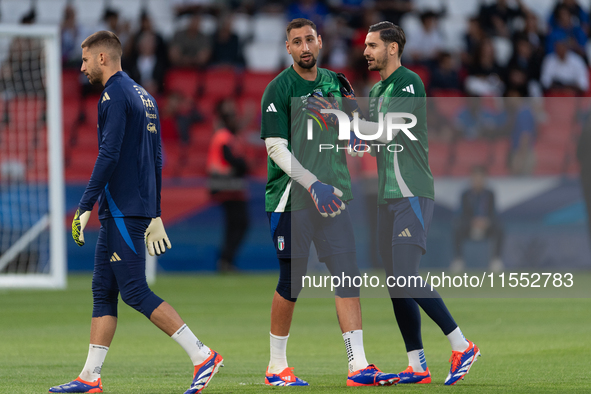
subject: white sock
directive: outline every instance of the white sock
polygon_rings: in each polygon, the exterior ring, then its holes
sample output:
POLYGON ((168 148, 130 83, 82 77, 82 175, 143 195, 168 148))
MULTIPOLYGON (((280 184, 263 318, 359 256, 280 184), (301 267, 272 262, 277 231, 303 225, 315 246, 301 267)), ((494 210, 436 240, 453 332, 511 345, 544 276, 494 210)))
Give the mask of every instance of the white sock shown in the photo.
POLYGON ((109 349, 109 347, 98 345, 90 344, 87 359, 84 367, 82 371, 79 376, 82 380, 89 382, 94 382, 100 378, 101 370, 107 353, 109 349))
POLYGON ((425 372, 427 368, 426 360, 423 349, 414 350, 407 353, 409 362, 409 366, 412 367, 414 372, 425 372))
POLYGON ((362 330, 352 330, 354 331, 349 331, 342 334, 345 344, 348 358, 349 362, 349 371, 352 372, 365 368, 369 365, 366 359, 363 343, 363 334, 362 330))
POLYGON ((281 373, 284 369, 288 367, 286 356, 286 352, 287 342, 289 335, 285 336, 277 336, 271 333, 270 334, 270 360, 268 368, 268 372, 273 374, 277 374, 281 373))
POLYGON ((462 352, 466 350, 469 346, 469 344, 463 335, 458 325, 456 329, 449 334, 447 336, 453 351, 457 351, 462 352))
POLYGON ((191 359, 194 365, 198 365, 204 362, 211 354, 211 350, 200 341, 198 339, 191 331, 185 323, 178 331, 174 333, 171 337, 173 339, 184 349, 191 359))

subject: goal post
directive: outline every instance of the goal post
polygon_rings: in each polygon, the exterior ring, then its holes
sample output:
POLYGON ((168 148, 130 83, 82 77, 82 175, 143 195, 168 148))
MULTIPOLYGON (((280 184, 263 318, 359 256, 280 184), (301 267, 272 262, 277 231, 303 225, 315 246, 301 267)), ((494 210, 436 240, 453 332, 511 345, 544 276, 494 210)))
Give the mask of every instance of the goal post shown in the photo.
POLYGON ((0 231, 0 288, 66 288, 67 258, 65 240, 65 194, 63 144, 60 33, 58 26, 17 25, 0 25, 0 231))

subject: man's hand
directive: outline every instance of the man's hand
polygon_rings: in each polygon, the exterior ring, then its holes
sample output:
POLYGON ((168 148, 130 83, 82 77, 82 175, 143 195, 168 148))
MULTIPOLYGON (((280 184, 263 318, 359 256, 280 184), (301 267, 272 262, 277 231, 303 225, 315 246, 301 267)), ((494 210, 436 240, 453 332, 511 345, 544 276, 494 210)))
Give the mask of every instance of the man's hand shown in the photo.
POLYGON ((162 221, 160 217, 156 218, 153 218, 150 224, 145 232, 145 240, 148 252, 151 256, 158 255, 165 253, 165 244, 168 249, 171 249, 171 244, 169 239, 165 231, 162 221))
MULTIPOLYGON (((364 116, 358 105, 354 91, 351 84, 343 73, 338 73, 337 77, 341 86, 340 90, 343 98, 342 100, 344 109, 352 122, 354 117, 354 113, 358 113, 359 119, 364 119, 364 116)), ((371 152, 370 146, 366 141, 361 139, 351 130, 348 153, 353 157, 357 156, 362 157, 365 152, 371 152), (357 150, 354 148, 357 147, 357 150)))
POLYGON ((83 246, 85 243, 83 231, 87 224, 90 216, 91 211, 82 211, 79 209, 77 209, 72 224, 72 236, 74 240, 79 246, 83 246))
POLYGON ((321 109, 333 109, 338 110, 339 108, 338 103, 332 93, 328 93, 328 97, 326 98, 322 96, 320 92, 316 92, 309 97, 308 96, 307 102, 306 109, 310 111, 317 116, 324 118, 325 122, 335 127, 338 127, 338 119, 336 115, 332 114, 325 114, 321 113, 321 109))
POLYGON ((353 115, 356 111, 359 115, 359 119, 366 119, 360 108, 357 102, 355 93, 350 83, 346 77, 343 73, 338 73, 337 77, 341 86, 340 92, 343 98, 342 100, 343 106, 344 111, 348 114, 351 120, 353 119, 353 115))
POLYGON ((330 185, 325 184, 319 181, 315 181, 308 189, 315 204, 318 210, 323 217, 334 217, 340 214, 341 210, 345 210, 345 204, 340 199, 343 195, 342 191, 330 185))

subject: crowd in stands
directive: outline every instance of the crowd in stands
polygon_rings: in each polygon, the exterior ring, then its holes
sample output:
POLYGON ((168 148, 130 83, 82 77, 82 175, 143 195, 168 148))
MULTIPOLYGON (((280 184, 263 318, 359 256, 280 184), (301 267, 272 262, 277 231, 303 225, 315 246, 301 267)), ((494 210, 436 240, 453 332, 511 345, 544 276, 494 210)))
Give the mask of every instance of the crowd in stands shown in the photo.
MULTIPOLYGON (((352 80, 358 96, 366 96, 379 75, 369 72, 363 54, 365 36, 370 25, 385 19, 400 24, 406 32, 407 42, 403 55, 403 64, 420 75, 428 91, 429 107, 432 168, 437 175, 467 175, 472 165, 485 165, 492 168, 491 175, 566 173, 575 169, 574 150, 578 133, 573 115, 579 111, 566 109, 573 116, 556 131, 553 115, 574 104, 565 98, 589 96, 588 38, 591 31, 590 14, 577 0, 544 0, 547 12, 541 15, 537 0, 432 1, 428 0, 274 0, 229 0, 221 2, 204 0, 176 0, 166 3, 171 19, 166 32, 160 31, 160 16, 147 8, 139 8, 135 18, 124 18, 119 8, 124 2, 105 3, 102 18, 93 26, 78 21, 76 2, 66 2, 61 23, 64 74, 81 85, 82 102, 95 100, 98 92, 76 73, 80 65, 80 42, 95 30, 108 29, 118 34, 124 48, 123 69, 159 99, 165 146, 178 163, 171 175, 182 175, 181 166, 205 166, 191 154, 196 145, 206 145, 216 126, 211 110, 220 99, 234 97, 241 116, 249 118, 241 123, 255 158, 250 165, 259 176, 264 174, 265 151, 257 140, 260 97, 266 84, 292 60, 286 55, 284 29, 287 21, 301 16, 316 22, 324 44, 319 61, 320 66, 343 72, 352 80), (558 158, 546 158, 551 145, 559 145, 558 158)), ((69 105, 81 101, 77 98, 65 101, 65 110, 77 113, 64 117, 71 120, 67 133, 92 118, 93 104, 76 104, 76 110, 69 105)), ((85 138, 72 133, 69 140, 73 146, 85 138)))

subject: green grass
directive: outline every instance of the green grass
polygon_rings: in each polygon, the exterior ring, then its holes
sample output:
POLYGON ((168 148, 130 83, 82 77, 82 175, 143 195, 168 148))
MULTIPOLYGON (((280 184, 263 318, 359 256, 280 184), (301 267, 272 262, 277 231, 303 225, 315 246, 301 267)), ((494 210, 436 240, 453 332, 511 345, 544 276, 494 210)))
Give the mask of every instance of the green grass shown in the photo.
MULTIPOLYGON (((423 335, 426 355, 434 384, 380 388, 349 388, 345 386, 347 369, 346 356, 332 299, 301 299, 298 303, 288 347, 288 358, 297 375, 310 382, 311 387, 286 390, 324 393, 393 391, 400 392, 487 392, 570 393, 591 392, 591 299, 447 299, 447 305, 467 337, 478 344, 483 355, 465 380, 450 388, 442 385, 449 367, 449 343, 434 323, 423 315, 423 335)), ((153 290, 174 306, 199 338, 225 357, 225 366, 204 392, 209 393, 267 393, 286 389, 266 387, 262 384, 268 359, 269 308, 276 280, 276 275, 226 276, 184 276, 160 276, 153 290)), ((45 393, 50 386, 67 382, 77 376, 86 360, 92 303, 89 276, 70 276, 68 291, 0 291, 0 393, 45 393)), ((120 302, 119 327, 103 368, 104 393, 183 393, 189 386, 192 374, 191 362, 180 347, 137 312, 120 302)), ((363 299, 362 303, 366 353, 369 360, 388 373, 405 369, 407 360, 402 340, 388 299, 363 299)))

